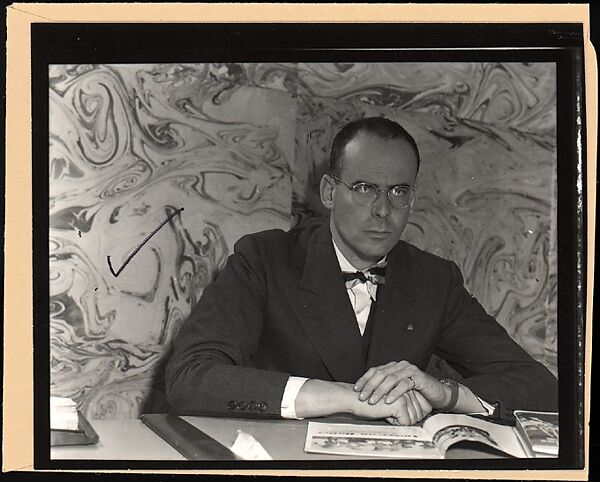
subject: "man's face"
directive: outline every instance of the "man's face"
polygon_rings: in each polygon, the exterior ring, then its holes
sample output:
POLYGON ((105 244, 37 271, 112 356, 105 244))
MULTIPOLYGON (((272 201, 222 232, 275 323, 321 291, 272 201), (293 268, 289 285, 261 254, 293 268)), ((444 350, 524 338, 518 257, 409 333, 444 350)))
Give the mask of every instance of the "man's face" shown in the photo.
MULTIPOLYGON (((406 225, 409 214, 409 208, 396 208, 392 206, 386 193, 379 193, 377 199, 371 204, 364 206, 358 205, 353 199, 351 190, 343 184, 337 183, 330 177, 326 176, 321 186, 322 199, 325 205, 331 209, 331 232, 337 246, 347 259, 358 269, 370 267, 388 253, 398 241, 406 225)), ((360 132, 345 147, 342 162, 342 169, 339 178, 349 185, 359 182, 367 182, 375 185, 380 189, 387 189, 392 186, 402 184, 414 186, 417 170, 417 156, 411 145, 404 139, 384 140, 372 135, 360 132)))

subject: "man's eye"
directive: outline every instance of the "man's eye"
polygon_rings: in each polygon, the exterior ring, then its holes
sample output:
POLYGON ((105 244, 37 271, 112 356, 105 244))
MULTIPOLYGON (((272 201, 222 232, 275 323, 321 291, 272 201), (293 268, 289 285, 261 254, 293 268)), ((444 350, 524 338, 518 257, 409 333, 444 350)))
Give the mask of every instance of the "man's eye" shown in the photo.
POLYGON ((405 196, 409 194, 410 188, 405 186, 394 186, 396 187, 392 188, 391 193, 394 196, 401 197, 405 196))
POLYGON ((356 184, 353 188, 354 191, 360 194, 365 194, 370 193, 373 191, 373 187, 367 184, 361 184, 363 183, 359 184, 356 184))

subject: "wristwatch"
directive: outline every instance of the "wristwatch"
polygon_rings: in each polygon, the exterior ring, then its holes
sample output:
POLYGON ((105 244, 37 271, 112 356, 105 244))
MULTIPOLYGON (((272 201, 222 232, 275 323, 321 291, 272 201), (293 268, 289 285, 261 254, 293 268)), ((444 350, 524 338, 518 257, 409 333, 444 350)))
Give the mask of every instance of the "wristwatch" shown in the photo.
POLYGON ((457 382, 453 380, 449 379, 440 379, 439 381, 445 385, 451 388, 451 397, 449 402, 446 406, 438 410, 448 412, 455 408, 458 401, 459 395, 459 386, 457 382))

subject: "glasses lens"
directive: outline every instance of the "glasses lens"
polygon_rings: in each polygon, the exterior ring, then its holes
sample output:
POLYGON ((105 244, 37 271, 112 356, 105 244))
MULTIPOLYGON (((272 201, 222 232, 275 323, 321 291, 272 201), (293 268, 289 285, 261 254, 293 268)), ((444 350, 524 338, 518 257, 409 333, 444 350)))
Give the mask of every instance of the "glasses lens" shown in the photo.
POLYGON ((413 196, 413 191, 411 188, 404 186, 398 186, 391 189, 388 193, 389 198, 392 205, 397 208, 405 208, 409 206, 412 202, 413 196))
POLYGON ((352 193, 353 199, 358 205, 365 206, 370 204, 374 202, 377 196, 377 189, 375 186, 365 183, 360 183, 352 186, 352 193))

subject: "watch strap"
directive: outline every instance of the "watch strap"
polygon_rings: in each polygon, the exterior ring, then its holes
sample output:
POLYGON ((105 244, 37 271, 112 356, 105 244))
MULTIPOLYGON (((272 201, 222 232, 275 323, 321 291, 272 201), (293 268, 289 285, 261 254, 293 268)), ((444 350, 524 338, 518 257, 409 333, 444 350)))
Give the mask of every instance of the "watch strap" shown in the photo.
POLYGON ((458 401, 459 395, 459 387, 457 382, 453 380, 449 379, 440 379, 439 381, 444 384, 451 388, 451 397, 449 403, 444 407, 440 410, 448 412, 454 409, 458 401))

